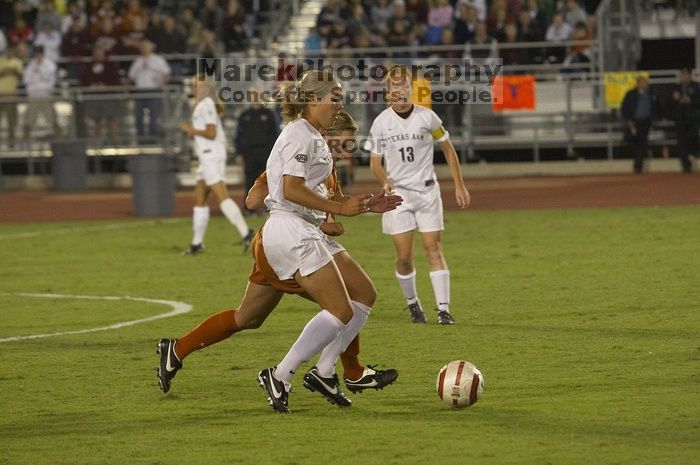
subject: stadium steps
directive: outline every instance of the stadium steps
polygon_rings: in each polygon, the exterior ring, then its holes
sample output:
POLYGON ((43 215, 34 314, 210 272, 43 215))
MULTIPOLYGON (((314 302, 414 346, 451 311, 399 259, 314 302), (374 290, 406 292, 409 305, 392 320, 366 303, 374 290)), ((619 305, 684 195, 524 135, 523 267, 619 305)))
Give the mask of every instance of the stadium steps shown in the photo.
POLYGON ((316 19, 325 2, 318 0, 309 0, 302 3, 299 14, 291 18, 289 26, 285 34, 281 37, 280 42, 283 46, 286 53, 293 56, 303 54, 304 52, 304 41, 308 34, 308 30, 316 24, 316 19))

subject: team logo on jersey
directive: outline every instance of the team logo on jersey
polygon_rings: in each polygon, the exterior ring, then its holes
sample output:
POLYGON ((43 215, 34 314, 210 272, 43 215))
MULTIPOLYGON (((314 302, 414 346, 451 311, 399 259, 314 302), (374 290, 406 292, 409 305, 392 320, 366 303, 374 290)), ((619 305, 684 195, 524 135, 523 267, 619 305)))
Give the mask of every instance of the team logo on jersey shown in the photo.
POLYGON ((305 154, 297 154, 295 157, 296 160, 301 163, 306 163, 308 160, 308 156, 305 154))

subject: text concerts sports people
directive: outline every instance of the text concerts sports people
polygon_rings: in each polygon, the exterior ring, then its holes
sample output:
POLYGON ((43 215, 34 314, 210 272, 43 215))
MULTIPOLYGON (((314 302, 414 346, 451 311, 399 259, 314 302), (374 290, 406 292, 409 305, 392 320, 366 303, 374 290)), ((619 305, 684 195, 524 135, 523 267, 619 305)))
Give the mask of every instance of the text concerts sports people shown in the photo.
POLYGON ((193 138, 194 149, 199 161, 199 165, 196 176, 195 197, 195 205, 193 209, 193 236, 191 244, 184 254, 193 255, 203 251, 203 242, 210 216, 210 212, 207 201, 210 192, 213 192, 225 217, 237 229, 243 240, 244 249, 248 248, 254 231, 248 227, 238 206, 229 196, 224 180, 226 163, 226 140, 220 116, 223 112, 223 105, 216 101, 213 83, 202 76, 198 76, 192 79, 192 91, 197 101, 192 114, 192 123, 183 122, 180 127, 189 136, 193 138))
MULTIPOLYGON (((162 339, 158 344, 160 359, 158 378, 161 389, 167 393, 170 389, 172 379, 181 368, 184 358, 193 352, 224 340, 237 332, 260 327, 280 301, 284 293, 303 295, 303 289, 292 279, 281 281, 272 271, 265 255, 260 231, 254 236, 251 246, 255 260, 242 302, 236 310, 227 310, 211 315, 179 339, 162 339)), ((344 370, 345 383, 351 392, 360 392, 366 389, 382 389, 396 380, 398 373, 395 369, 381 370, 360 364, 359 357, 359 333, 340 356, 344 370)), ((371 308, 376 298, 376 292, 372 283, 361 268, 338 243, 329 237, 324 236, 352 298, 371 308)), ((335 362, 331 346, 327 346, 313 369, 305 376, 304 383, 311 390, 320 392, 332 403, 342 407, 352 404, 337 387, 339 383, 333 373, 335 362)), ((330 142, 334 158, 341 158, 351 155, 358 126, 347 113, 342 111, 324 137, 330 142)), ((266 176, 263 172, 247 196, 246 203, 249 208, 259 208, 268 193, 266 176)), ((398 197, 381 195, 372 198, 368 203, 371 211, 381 213, 395 207, 399 202, 398 197)), ((339 199, 343 197, 335 171, 326 181, 330 198, 339 199)), ((320 225, 325 234, 336 236, 343 233, 342 225, 329 218, 320 225)))
POLYGON ((433 167, 433 145, 436 140, 447 161, 455 186, 456 204, 461 208, 468 207, 471 199, 463 181, 456 152, 440 119, 432 110, 413 104, 410 99, 412 77, 405 67, 397 65, 390 68, 386 81, 391 104, 373 122, 365 148, 371 152, 371 170, 387 192, 395 192, 403 198, 403 203, 397 209, 384 213, 382 223, 384 233, 392 236, 397 255, 396 274, 401 289, 407 301, 412 321, 416 323, 426 323, 426 317, 421 307, 416 288, 416 274, 413 263, 413 235, 416 228, 420 233, 425 254, 430 266, 430 276, 437 305, 439 324, 453 324, 454 320, 450 312, 450 274, 442 251, 443 211, 440 189, 433 167))

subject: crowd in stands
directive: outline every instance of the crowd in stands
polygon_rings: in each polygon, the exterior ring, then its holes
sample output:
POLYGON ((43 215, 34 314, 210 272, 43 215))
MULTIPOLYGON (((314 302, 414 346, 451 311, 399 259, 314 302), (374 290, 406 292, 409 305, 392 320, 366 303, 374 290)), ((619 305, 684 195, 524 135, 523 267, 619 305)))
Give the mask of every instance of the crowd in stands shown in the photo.
MULTIPOLYGON (((328 0, 318 16, 315 27, 311 28, 305 45, 307 53, 336 53, 337 49, 375 47, 403 47, 410 51, 411 46, 462 46, 463 52, 456 55, 468 58, 502 58, 505 65, 520 65, 540 63, 561 63, 572 64, 590 61, 588 46, 564 47, 558 44, 571 40, 590 40, 595 34, 596 23, 594 14, 600 0, 328 0), (529 49, 505 47, 499 48, 499 44, 517 42, 549 42, 552 46, 529 49)), ((443 48, 437 55, 444 58, 453 58, 456 54, 443 48)), ((401 53, 392 55, 402 57, 401 53)))

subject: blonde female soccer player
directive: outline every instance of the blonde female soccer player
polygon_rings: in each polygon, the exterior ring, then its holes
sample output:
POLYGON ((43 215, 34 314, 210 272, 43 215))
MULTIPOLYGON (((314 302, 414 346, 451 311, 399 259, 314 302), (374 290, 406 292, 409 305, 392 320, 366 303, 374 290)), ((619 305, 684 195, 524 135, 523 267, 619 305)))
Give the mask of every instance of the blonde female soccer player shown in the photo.
POLYGON ((413 263, 413 237, 416 229, 420 234, 424 251, 430 267, 430 277, 436 300, 439 324, 453 324, 454 320, 450 310, 450 274, 442 251, 441 238, 444 227, 441 195, 433 165, 434 141, 438 144, 445 156, 455 185, 455 196, 458 207, 465 208, 470 204, 470 195, 464 184, 456 152, 440 119, 432 110, 413 104, 410 99, 412 78, 406 67, 398 65, 390 68, 386 83, 391 105, 373 121, 365 148, 371 152, 371 170, 386 192, 395 192, 403 198, 403 204, 394 210, 383 214, 382 225, 383 232, 392 236, 396 251, 396 276, 407 303, 411 318, 414 323, 425 323, 426 319, 416 290, 416 274, 413 263))
POLYGON ((193 237, 190 246, 183 254, 194 255, 204 250, 203 242, 210 217, 210 210, 207 204, 209 193, 213 192, 225 217, 238 230, 246 250, 249 246, 254 231, 248 227, 238 206, 229 196, 225 183, 226 151, 226 141, 221 118, 223 106, 218 100, 212 83, 201 75, 192 79, 192 91, 196 100, 191 123, 183 122, 180 127, 187 135, 193 138, 194 149, 199 161, 199 165, 196 176, 195 197, 195 205, 193 209, 193 237))
MULTIPOLYGON (((212 315, 179 339, 162 339, 158 345, 161 360, 158 375, 160 387, 165 392, 169 391, 172 379, 182 366, 183 359, 193 352, 226 339, 237 332, 260 327, 279 303, 284 293, 306 296, 303 290, 293 279, 280 280, 269 265, 263 246, 261 229, 253 238, 251 247, 255 260, 243 300, 237 310, 226 310, 212 315)), ((359 360, 359 335, 357 335, 340 355, 343 366, 346 385, 351 392, 360 392, 366 389, 381 389, 394 382, 399 375, 395 369, 381 370, 361 364, 359 360)), ((376 292, 372 283, 362 269, 336 241, 329 237, 324 237, 328 246, 348 288, 349 296, 368 307, 372 306, 376 298, 376 292)), ((304 385, 311 390, 319 392, 332 403, 341 406, 349 406, 351 403, 340 390, 327 389, 328 384, 337 384, 337 378, 333 371, 337 355, 332 346, 327 346, 316 365, 305 377, 304 385)), ((329 143, 334 159, 350 156, 357 131, 357 125, 347 113, 341 111, 330 129, 323 136, 329 143)), ((247 196, 246 203, 250 209, 260 207, 268 193, 266 176, 263 172, 247 196)), ((368 202, 371 211, 381 213, 395 207, 401 201, 397 197, 380 194, 368 202)), ((336 236, 343 233, 342 225, 329 217, 319 226, 328 236, 336 236)), ((342 199, 343 195, 334 170, 326 182, 330 198, 342 199)))

